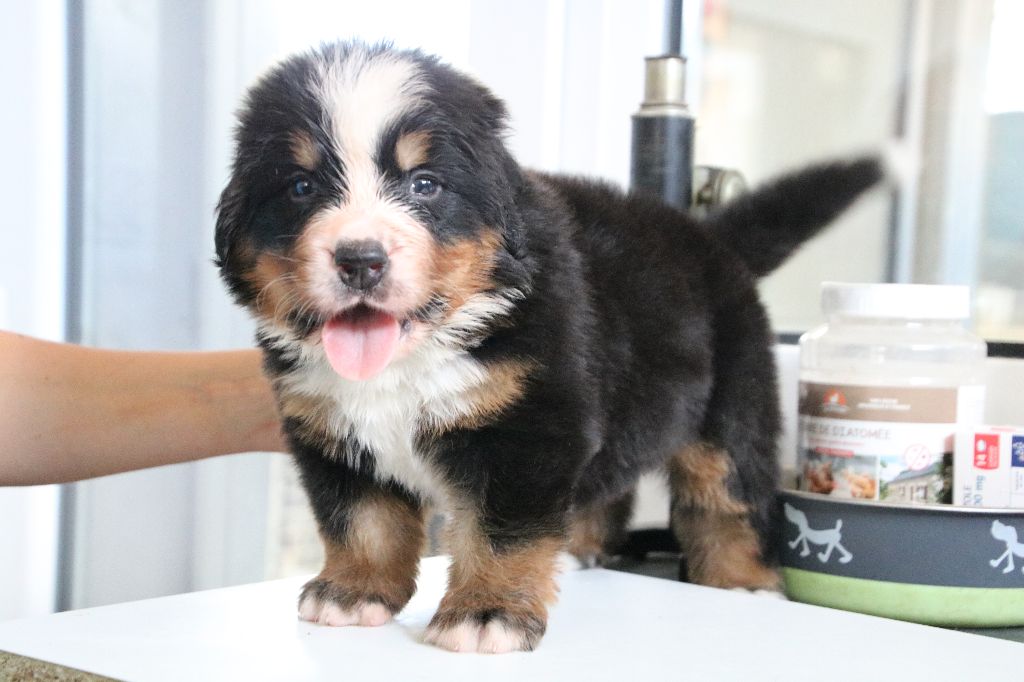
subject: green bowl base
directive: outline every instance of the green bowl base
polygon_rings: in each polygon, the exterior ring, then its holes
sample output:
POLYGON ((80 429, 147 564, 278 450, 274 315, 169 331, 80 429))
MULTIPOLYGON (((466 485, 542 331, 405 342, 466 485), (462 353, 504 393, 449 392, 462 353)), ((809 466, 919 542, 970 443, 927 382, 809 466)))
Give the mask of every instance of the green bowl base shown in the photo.
POLYGON ((1024 625, 1024 588, 982 588, 937 586, 889 582, 837 576, 787 567, 782 567, 787 596, 795 601, 918 623, 950 627, 1004 627, 1024 625))

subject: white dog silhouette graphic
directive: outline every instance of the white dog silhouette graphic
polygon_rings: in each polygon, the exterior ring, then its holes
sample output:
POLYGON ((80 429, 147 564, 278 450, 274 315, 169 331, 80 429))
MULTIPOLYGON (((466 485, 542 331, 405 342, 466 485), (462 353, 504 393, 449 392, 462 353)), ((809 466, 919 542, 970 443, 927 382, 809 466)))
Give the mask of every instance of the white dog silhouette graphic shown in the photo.
MULTIPOLYGON (((999 520, 994 520, 991 527, 991 535, 996 539, 1005 543, 1006 547, 1006 551, 999 557, 989 562, 993 568, 997 567, 1002 563, 1005 558, 1007 566, 1002 570, 1003 574, 1012 572, 1014 568, 1013 556, 1024 558, 1024 543, 1018 542, 1018 535, 1016 527, 1001 523, 999 520)), ((1024 567, 1022 567, 1022 573, 1024 573, 1024 567)))
POLYGON ((807 542, 825 546, 825 550, 815 555, 823 563, 827 563, 834 549, 839 551, 840 555, 838 561, 844 564, 852 561, 853 555, 840 544, 842 520, 838 519, 834 529, 815 530, 810 528, 805 513, 789 504, 784 503, 784 512, 787 519, 799 528, 799 534, 796 539, 788 543, 791 549, 795 549, 798 544, 802 544, 801 557, 805 557, 811 553, 807 542))

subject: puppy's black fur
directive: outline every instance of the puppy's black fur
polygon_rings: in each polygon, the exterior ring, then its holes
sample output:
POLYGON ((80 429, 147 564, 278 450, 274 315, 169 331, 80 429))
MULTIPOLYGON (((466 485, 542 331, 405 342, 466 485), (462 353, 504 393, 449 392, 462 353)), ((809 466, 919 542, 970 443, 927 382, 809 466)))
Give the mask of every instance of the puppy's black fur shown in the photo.
MULTIPOLYGON (((302 616, 330 624, 373 623, 401 609, 410 595, 421 531, 413 517, 430 501, 453 507, 453 564, 450 588, 426 638, 446 648, 491 651, 533 648, 544 631, 555 551, 567 541, 577 553, 601 551, 603 512, 627 495, 641 472, 667 467, 677 494, 677 531, 697 581, 728 586, 771 587, 778 418, 771 331, 755 283, 882 177, 873 158, 808 167, 742 198, 701 222, 651 199, 588 180, 525 172, 504 146, 506 108, 483 87, 427 55, 338 43, 289 59, 252 88, 240 115, 234 171, 220 203, 216 240, 219 267, 236 300, 256 314, 267 371, 278 392, 288 436, 329 552, 324 572, 303 595, 302 616), (421 288, 404 308, 390 307, 401 282, 358 296, 337 284, 337 303, 311 291, 309 269, 334 267, 307 244, 332 220, 340 240, 351 222, 373 213, 355 197, 369 177, 393 224, 421 235, 421 288), (382 307, 400 323, 412 359, 427 345, 440 350, 428 360, 396 360, 370 399, 361 384, 324 376, 319 330, 349 309, 382 307), (374 429, 394 429, 390 416, 366 418, 419 390, 425 397, 407 423, 409 451, 387 452, 374 429), (360 124, 364 82, 393 81, 398 70, 396 97, 380 99, 382 121, 360 124), (425 375, 462 370, 478 384, 425 389, 425 375), (356 147, 371 150, 372 163, 356 162, 356 147), (440 410, 434 403, 457 399, 462 407, 440 410)), ((404 272, 392 262, 396 282, 404 272)))

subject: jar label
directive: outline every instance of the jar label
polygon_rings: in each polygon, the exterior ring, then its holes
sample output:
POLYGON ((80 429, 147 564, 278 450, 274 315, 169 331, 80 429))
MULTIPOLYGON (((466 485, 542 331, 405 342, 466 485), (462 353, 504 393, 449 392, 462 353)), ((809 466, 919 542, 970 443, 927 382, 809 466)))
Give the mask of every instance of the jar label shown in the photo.
POLYGON ((801 382, 799 407, 800 419, 799 447, 800 489, 840 497, 922 503, 949 502, 951 497, 951 468, 954 436, 958 423, 980 420, 985 389, 980 386, 940 387, 879 386, 801 382))

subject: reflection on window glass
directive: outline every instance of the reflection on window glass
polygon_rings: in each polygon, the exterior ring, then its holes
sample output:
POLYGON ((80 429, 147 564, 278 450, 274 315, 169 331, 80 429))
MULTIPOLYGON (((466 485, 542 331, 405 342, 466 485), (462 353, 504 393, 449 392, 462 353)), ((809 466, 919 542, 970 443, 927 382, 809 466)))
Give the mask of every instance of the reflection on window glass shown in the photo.
MULTIPOLYGON (((793 0, 784 4, 754 0, 717 0, 705 3, 700 105, 698 113, 697 162, 739 169, 752 184, 778 173, 817 160, 882 148, 893 137, 896 125, 902 53, 906 35, 906 2, 849 3, 844 0, 793 0)), ((891 196, 878 191, 861 202, 765 280, 760 288, 777 331, 801 332, 820 322, 818 283, 824 280, 879 281, 886 279, 890 233, 891 196)))
POLYGON ((982 240, 977 271, 977 328, 986 338, 1024 342, 1024 194, 1021 190, 1024 185, 1024 79, 1021 75, 1021 66, 1024 62, 1024 44, 1020 34, 1024 26, 1024 3, 1017 0, 999 0, 995 3, 986 79, 985 104, 988 126, 988 135, 982 240))
POLYGON ((697 141, 699 162, 737 168, 754 183, 787 168, 824 157, 898 146, 906 160, 895 205, 881 192, 860 204, 763 282, 761 289, 778 332, 800 332, 819 322, 819 281, 897 281, 969 284, 974 288, 976 329, 989 340, 1024 341, 1024 180, 1024 40, 1024 3, 1019 0, 952 0, 942 3, 888 2, 850 3, 843 0, 791 0, 783 4, 758 0, 713 0, 704 3, 701 85, 697 141))

